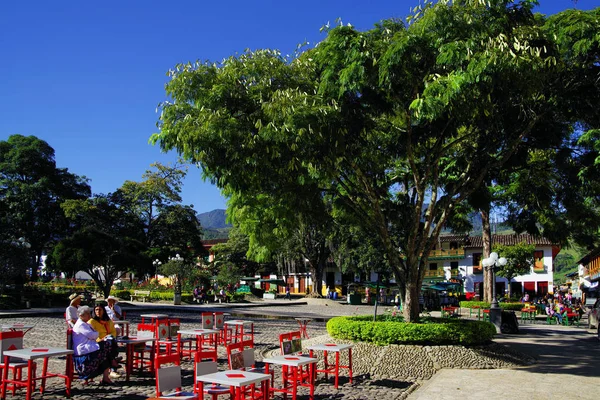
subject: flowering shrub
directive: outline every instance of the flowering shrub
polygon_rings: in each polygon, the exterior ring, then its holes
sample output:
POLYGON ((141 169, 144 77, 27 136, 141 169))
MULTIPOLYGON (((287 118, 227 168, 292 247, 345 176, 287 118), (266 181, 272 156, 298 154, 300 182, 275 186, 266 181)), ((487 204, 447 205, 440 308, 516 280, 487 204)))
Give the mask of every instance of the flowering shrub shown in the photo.
POLYGON ((383 318, 384 321, 399 322, 404 322, 404 319, 402 314, 397 306, 395 306, 391 309, 386 309, 384 314, 382 318, 383 318))

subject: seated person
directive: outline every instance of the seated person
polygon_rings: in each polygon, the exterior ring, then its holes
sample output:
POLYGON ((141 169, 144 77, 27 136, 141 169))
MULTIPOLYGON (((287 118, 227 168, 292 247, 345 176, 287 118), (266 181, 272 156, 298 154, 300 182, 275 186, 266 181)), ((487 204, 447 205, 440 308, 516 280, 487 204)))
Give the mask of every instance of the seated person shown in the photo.
POLYGON ((110 349, 109 359, 113 372, 109 373, 111 378, 117 378, 121 376, 117 373, 116 374, 118 351, 118 345, 116 341, 116 330, 114 325, 108 316, 104 306, 100 304, 96 304, 92 317, 88 322, 98 334, 97 341, 100 342, 106 342, 110 349))
POLYGON ((87 306, 82 306, 77 310, 78 314, 78 319, 73 328, 73 344, 75 369, 81 377, 92 378, 101 374, 103 375, 102 384, 112 384, 110 377, 110 358, 111 345, 106 341, 96 342, 99 334, 88 322, 91 320, 91 309, 87 306))
MULTIPOLYGON (((111 321, 117 321, 123 319, 122 311, 118 303, 118 299, 113 296, 108 296, 106 299, 107 303, 106 312, 111 321)), ((120 325, 116 324, 115 327, 118 336, 120 336, 123 331, 120 325)))
POLYGON ((551 304, 547 304, 545 310, 546 308, 546 314, 551 318, 556 318, 559 324, 562 324, 562 314, 555 311, 551 304))
POLYGON ((70 304, 67 308, 65 313, 67 324, 68 322, 69 327, 73 328, 78 319, 78 315, 77 311, 81 303, 82 296, 74 293, 69 296, 70 304))

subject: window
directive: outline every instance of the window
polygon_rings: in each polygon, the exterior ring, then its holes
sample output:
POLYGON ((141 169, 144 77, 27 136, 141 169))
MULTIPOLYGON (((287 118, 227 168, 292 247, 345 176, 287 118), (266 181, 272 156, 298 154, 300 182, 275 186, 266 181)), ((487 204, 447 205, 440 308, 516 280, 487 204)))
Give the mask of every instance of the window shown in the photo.
POLYGON ((473 253, 472 258, 473 256, 473 272, 474 274, 483 273, 482 262, 481 264, 482 258, 482 253, 473 253))
POLYGON ((450 261, 450 266, 452 270, 458 269, 458 261, 452 261, 451 263, 450 261))
POLYGON ((536 272, 542 272, 545 270, 544 263, 544 252, 541 250, 538 250, 534 251, 534 266, 533 270, 536 272))
POLYGON ((436 270, 438 269, 437 264, 438 263, 430 263, 429 266, 429 270, 436 270))

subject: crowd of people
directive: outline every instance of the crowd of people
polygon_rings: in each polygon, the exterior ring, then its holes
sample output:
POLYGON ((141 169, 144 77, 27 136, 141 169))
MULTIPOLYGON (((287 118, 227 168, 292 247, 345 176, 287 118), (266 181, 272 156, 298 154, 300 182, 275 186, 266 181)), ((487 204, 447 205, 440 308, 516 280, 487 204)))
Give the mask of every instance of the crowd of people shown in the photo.
POLYGON ((204 304, 209 302, 210 298, 214 295, 214 301, 219 303, 224 302, 228 302, 227 292, 232 292, 233 288, 230 284, 226 290, 223 286, 219 289, 218 285, 215 284, 213 288, 209 290, 204 285, 200 286, 196 286, 193 291, 193 301, 200 304, 204 304))
POLYGON ((119 367, 118 347, 116 339, 118 327, 113 322, 122 318, 122 312, 115 297, 109 296, 106 300, 106 306, 102 303, 98 303, 92 308, 81 305, 82 295, 73 294, 69 297, 70 301, 65 314, 67 323, 72 330, 72 334, 75 369, 79 376, 87 379, 102 375, 102 384, 107 385, 113 384, 112 380, 121 376, 117 371, 119 367))
POLYGON ((535 298, 531 301, 529 294, 526 293, 521 299, 521 303, 531 303, 535 305, 541 305, 545 311, 546 315, 557 320, 560 325, 564 317, 569 309, 578 314, 580 319, 585 312, 585 311, 580 299, 574 298, 570 292, 565 294, 559 291, 555 293, 553 294, 548 294, 542 297, 535 298))

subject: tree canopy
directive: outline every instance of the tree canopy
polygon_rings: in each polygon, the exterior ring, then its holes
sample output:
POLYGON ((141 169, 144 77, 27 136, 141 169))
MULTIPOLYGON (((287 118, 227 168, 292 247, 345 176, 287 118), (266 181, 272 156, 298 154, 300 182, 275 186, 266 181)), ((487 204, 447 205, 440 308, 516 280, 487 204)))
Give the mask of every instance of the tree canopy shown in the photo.
MULTIPOLYGON (((91 191, 86 178, 71 173, 65 168, 60 168, 56 166, 54 149, 46 142, 34 136, 12 135, 5 141, 0 141, 0 218, 3 233, 9 237, 7 242, 0 240, 0 245, 7 244, 22 236, 31 246, 24 252, 28 260, 22 267, 31 268, 31 276, 33 280, 37 279, 37 269, 41 262, 41 256, 59 239, 68 234, 70 226, 61 209, 61 204, 68 199, 84 199, 90 195, 91 191)), ((26 268, 22 268, 18 273, 24 275, 26 268)))
POLYGON ((557 79, 565 64, 554 36, 544 30, 544 18, 532 14, 533 1, 469 1, 428 3, 417 8, 409 25, 396 20, 383 21, 370 30, 362 32, 348 25, 327 29, 327 37, 317 46, 288 58, 273 50, 247 51, 218 63, 198 62, 178 65, 169 74, 171 79, 165 88, 170 100, 162 103, 159 130, 151 139, 165 150, 176 149, 184 158, 201 166, 205 175, 224 190, 251 198, 263 194, 285 200, 286 196, 304 197, 304 187, 317 187, 323 198, 328 195, 334 208, 350 215, 365 232, 376 237, 404 296, 404 311, 407 322, 418 319, 418 294, 428 262, 427 256, 454 210, 482 185, 491 170, 502 168, 518 151, 543 141, 548 129, 565 122, 556 97, 562 89, 557 79))

